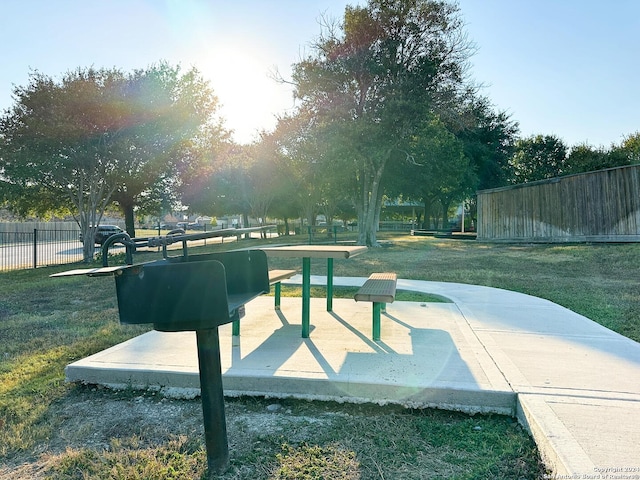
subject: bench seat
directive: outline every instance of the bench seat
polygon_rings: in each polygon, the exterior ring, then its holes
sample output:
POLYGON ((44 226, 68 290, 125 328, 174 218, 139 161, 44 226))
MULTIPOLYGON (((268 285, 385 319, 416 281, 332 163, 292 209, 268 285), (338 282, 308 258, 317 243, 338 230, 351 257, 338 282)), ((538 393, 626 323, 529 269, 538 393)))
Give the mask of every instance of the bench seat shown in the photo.
POLYGON ((270 284, 278 283, 283 280, 288 279, 295 275, 297 272, 294 270, 269 270, 269 280, 270 284))
POLYGON ((380 340, 380 312, 385 311, 386 303, 393 303, 395 299, 397 280, 397 273, 373 273, 367 280, 354 296, 355 301, 367 301, 373 303, 373 321, 372 334, 373 340, 380 340))
MULTIPOLYGON (((281 281, 288 279, 295 275, 297 272, 294 270, 271 270, 268 272, 269 276, 269 284, 274 286, 275 291, 274 292, 274 307, 276 310, 280 310, 281 286, 281 281)), ((232 334, 234 336, 239 336, 240 332, 240 326, 239 321, 233 321, 232 334)))

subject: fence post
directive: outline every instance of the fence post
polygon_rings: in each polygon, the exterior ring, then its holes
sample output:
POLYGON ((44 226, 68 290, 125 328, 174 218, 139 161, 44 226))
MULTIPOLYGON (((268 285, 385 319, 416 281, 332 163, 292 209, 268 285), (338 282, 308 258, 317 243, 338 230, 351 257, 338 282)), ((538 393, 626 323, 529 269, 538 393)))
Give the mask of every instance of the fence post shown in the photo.
POLYGON ((33 243, 33 268, 36 269, 37 267, 37 230, 38 229, 34 228, 33 243))

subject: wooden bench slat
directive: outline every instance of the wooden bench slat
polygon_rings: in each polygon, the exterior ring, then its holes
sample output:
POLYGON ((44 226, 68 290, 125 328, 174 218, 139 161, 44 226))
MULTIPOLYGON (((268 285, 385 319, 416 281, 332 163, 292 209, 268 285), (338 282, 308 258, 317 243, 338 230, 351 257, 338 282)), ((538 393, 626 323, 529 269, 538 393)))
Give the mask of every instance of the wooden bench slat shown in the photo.
POLYGON ((380 340, 380 322, 381 311, 385 311, 385 304, 394 302, 395 298, 397 278, 397 274, 388 272, 386 273, 372 273, 363 285, 354 296, 355 301, 366 301, 373 302, 372 337, 375 342, 380 340))
POLYGON ((271 284, 279 282, 283 280, 288 279, 295 275, 297 272, 294 270, 269 270, 269 283, 271 284))
POLYGON ((369 278, 353 297, 357 301, 366 301, 384 303, 392 303, 395 299, 397 278, 397 274, 393 273, 374 273, 369 278))

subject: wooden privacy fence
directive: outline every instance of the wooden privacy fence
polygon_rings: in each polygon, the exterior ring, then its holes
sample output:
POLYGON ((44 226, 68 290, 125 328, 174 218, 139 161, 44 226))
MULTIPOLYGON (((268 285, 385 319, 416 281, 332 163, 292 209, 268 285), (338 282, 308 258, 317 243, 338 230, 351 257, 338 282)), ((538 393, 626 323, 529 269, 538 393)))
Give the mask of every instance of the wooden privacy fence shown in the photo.
POLYGON ((477 240, 484 241, 530 242, 640 242, 640 164, 557 178, 526 184, 481 191, 477 192, 477 240))

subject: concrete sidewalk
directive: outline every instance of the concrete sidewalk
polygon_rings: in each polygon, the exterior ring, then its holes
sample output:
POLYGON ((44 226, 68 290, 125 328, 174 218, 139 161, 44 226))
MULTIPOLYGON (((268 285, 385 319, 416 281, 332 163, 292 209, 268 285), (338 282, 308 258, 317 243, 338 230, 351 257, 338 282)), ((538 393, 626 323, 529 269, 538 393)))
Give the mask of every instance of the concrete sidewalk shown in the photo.
MULTIPOLYGON (((230 324, 220 328, 221 355, 225 393, 387 403, 514 415, 530 430, 548 467, 559 478, 640 478, 640 345, 556 304, 538 298, 498 289, 450 283, 398 280, 398 288, 438 294, 451 299, 453 303, 394 302, 382 318, 381 341, 371 341, 371 304, 335 299, 333 312, 326 312, 324 299, 311 299, 311 338, 301 339, 300 298, 283 298, 281 313, 273 310, 273 297, 260 297, 246 305, 247 316, 241 320, 241 337, 232 338, 230 324)), ((194 333, 163 333, 154 331, 69 365, 65 373, 70 381, 161 389, 168 395, 193 396, 200 392, 194 333)), ((365 278, 335 278, 334 285, 361 285, 365 278)), ((312 277, 312 284, 323 284, 325 277, 312 277)), ((289 283, 301 283, 298 275, 289 283)))

